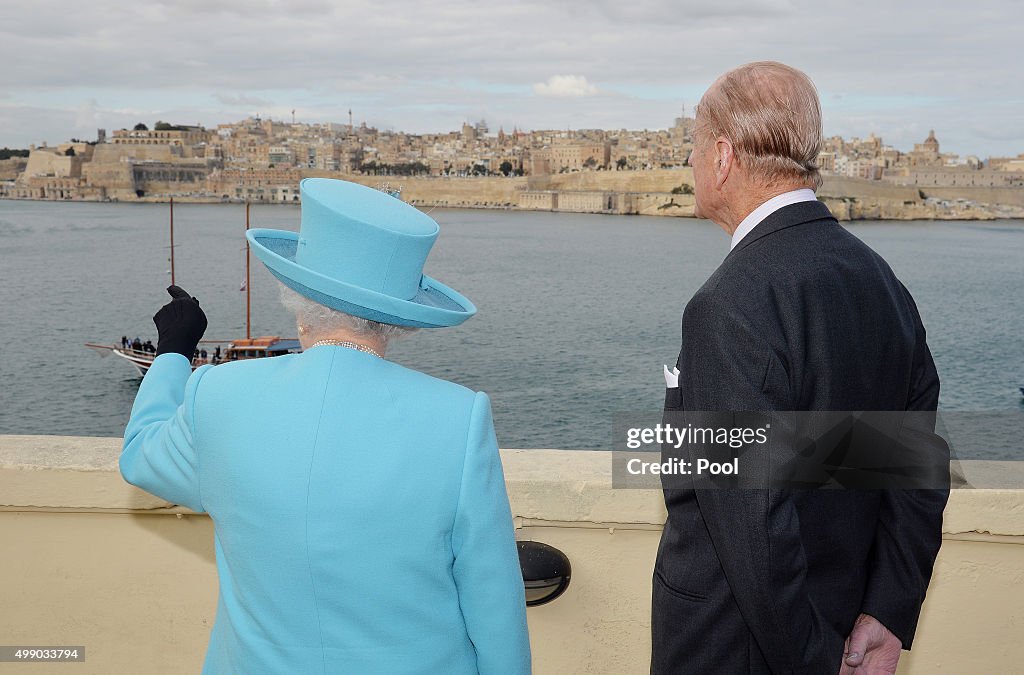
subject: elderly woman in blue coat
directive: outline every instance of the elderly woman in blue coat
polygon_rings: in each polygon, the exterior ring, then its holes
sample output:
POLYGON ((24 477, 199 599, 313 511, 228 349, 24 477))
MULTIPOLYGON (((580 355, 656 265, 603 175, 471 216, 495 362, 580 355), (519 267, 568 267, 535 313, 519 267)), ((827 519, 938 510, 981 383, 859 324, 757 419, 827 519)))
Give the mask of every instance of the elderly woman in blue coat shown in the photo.
POLYGON ((303 353, 201 367, 192 373, 189 360, 207 324, 197 300, 172 285, 172 300, 153 317, 159 332, 158 356, 141 384, 126 430, 120 468, 125 480, 164 499, 210 515, 215 525, 215 553, 220 585, 217 612, 204 664, 203 673, 527 673, 531 669, 523 584, 488 397, 383 359, 389 337, 400 331, 458 325, 477 311, 468 299, 421 272, 439 226, 425 214, 380 191, 338 180, 304 179, 300 232, 253 229, 247 235, 253 251, 285 288, 286 305, 295 310, 303 353))

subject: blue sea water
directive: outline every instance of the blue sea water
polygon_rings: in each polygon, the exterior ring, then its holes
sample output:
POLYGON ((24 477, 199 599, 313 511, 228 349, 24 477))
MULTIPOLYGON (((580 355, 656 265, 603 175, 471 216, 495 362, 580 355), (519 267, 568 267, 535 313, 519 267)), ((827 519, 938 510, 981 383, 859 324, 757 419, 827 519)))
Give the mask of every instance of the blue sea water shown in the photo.
MULTIPOLYGON (((611 447, 612 414, 629 410, 659 410, 663 399, 662 363, 673 363, 679 348, 679 321, 684 304, 728 252, 729 238, 714 224, 701 220, 502 211, 434 210, 442 231, 425 272, 469 296, 480 309, 478 316, 453 330, 424 330, 394 345, 388 356, 403 364, 490 393, 502 447, 595 449, 611 447)), ((134 368, 114 357, 102 358, 82 345, 87 342, 115 343, 123 336, 157 339, 151 316, 168 298, 168 205, 144 205, 0 201, 0 434, 121 435, 139 382, 134 368)), ((1024 384, 1024 223, 1017 221, 973 222, 881 222, 854 223, 847 227, 883 255, 913 294, 923 317, 942 382, 942 410, 1022 412, 1020 386, 1024 384)), ((244 336, 245 294, 239 291, 244 274, 244 207, 239 205, 176 205, 175 220, 177 282, 199 298, 209 317, 208 338, 244 336)), ((279 303, 274 279, 253 259, 253 334, 295 335, 294 325, 279 303)), ((288 206, 253 206, 251 226, 298 229, 299 209, 288 206)), ((1003 449, 992 457, 1021 458, 1003 449)))

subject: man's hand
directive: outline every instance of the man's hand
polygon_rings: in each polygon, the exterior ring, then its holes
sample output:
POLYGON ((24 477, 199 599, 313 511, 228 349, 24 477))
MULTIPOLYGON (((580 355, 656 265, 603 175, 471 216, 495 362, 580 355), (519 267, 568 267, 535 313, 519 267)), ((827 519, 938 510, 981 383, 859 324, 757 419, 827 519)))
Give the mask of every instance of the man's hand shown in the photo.
POLYGON ((191 296, 178 286, 172 285, 166 289, 173 299, 161 308, 153 318, 158 334, 157 355, 168 353, 180 353, 191 361, 197 346, 207 327, 207 319, 196 298, 191 296))
POLYGON ((850 635, 847 639, 843 663, 838 675, 891 675, 895 673, 901 653, 901 641, 874 617, 861 613, 858 618, 850 635))

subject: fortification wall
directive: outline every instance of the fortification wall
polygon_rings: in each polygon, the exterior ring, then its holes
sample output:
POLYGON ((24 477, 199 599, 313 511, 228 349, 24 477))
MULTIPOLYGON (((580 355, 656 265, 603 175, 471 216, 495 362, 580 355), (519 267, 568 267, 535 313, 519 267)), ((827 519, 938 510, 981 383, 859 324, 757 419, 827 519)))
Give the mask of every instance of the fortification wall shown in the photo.
POLYGON ((952 201, 962 199, 982 204, 994 204, 1024 207, 1024 188, 1014 187, 979 187, 971 186, 949 187, 900 186, 882 181, 874 181, 838 176, 826 176, 822 187, 818 192, 819 196, 841 198, 855 198, 862 202, 891 200, 900 204, 904 202, 920 202, 922 193, 926 198, 935 198, 952 201))
POLYGON ((880 181, 873 181, 857 178, 830 175, 824 177, 823 184, 817 193, 821 197, 856 197, 862 199, 871 198, 877 200, 885 199, 900 201, 916 201, 920 199, 917 188, 898 186, 880 181))
POLYGON ((1006 205, 1024 207, 1024 188, 1020 187, 924 187, 920 188, 926 196, 947 200, 965 199, 981 203, 1006 205))
POLYGON ((51 176, 59 178, 77 177, 81 175, 82 160, 76 156, 69 156, 55 152, 51 149, 31 150, 23 176, 26 178, 34 176, 51 176))
POLYGON ((518 206, 519 193, 526 189, 527 179, 522 177, 467 177, 453 178, 386 176, 375 176, 311 170, 302 172, 304 177, 321 177, 338 178, 374 187, 387 183, 392 187, 402 186, 402 197, 405 202, 423 206, 497 208, 518 206))
POLYGON ((5 180, 15 180, 20 176, 27 164, 27 158, 23 157, 13 157, 5 160, 0 160, 0 181, 5 180))
POLYGON ((164 162, 173 161, 176 157, 171 150, 171 146, 165 145, 125 145, 105 143, 96 145, 92 160, 92 164, 115 163, 120 162, 124 159, 129 158, 141 161, 157 161, 164 162))
POLYGON ((572 173, 531 176, 527 178, 530 190, 575 190, 625 192, 669 193, 684 183, 693 186, 692 168, 639 171, 589 171, 572 173))
POLYGON ((83 176, 88 186, 106 186, 106 197, 123 201, 135 199, 135 189, 131 164, 127 162, 114 161, 100 162, 92 161, 83 166, 83 176))
MULTIPOLYGON (((694 184, 692 168, 640 171, 592 171, 524 177, 433 177, 373 176, 316 170, 295 170, 296 176, 337 178, 376 187, 386 183, 402 187, 402 198, 419 207, 486 208, 509 208, 693 217, 693 195, 671 192, 694 184)), ((869 219, 990 219, 998 217, 1024 217, 1024 188, 994 187, 939 187, 921 188, 840 176, 826 176, 818 195, 840 220, 869 219), (960 198, 975 204, 942 205, 925 201, 921 196, 954 202, 960 198)), ((77 175, 72 165, 78 161, 87 189, 75 198, 107 198, 136 201, 137 180, 133 176, 130 161, 183 163, 168 145, 96 145, 93 160, 85 162, 44 151, 34 153, 27 169, 19 175, 22 183, 34 172, 55 175, 77 175)), ((169 195, 201 202, 219 198, 223 194, 238 197, 232 185, 198 186, 191 182, 145 181, 145 201, 166 199, 169 195), (198 193, 213 190, 206 196, 198 193)), ((7 196, 41 198, 36 191, 10 192, 7 196)), ((0 181, 6 166, 8 173, 17 173, 0 161, 0 181)))

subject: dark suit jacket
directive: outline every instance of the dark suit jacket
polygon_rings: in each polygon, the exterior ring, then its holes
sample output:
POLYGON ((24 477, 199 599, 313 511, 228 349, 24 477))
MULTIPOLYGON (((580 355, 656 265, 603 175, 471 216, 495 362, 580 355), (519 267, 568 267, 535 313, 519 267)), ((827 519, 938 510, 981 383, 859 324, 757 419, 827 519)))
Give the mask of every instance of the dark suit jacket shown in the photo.
MULTIPOLYGON (((949 490, 785 490, 767 489, 665 489, 668 513, 653 577, 652 638, 654 673, 838 673, 846 640, 859 613, 871 614, 910 647, 941 538, 941 520, 949 490)), ((784 207, 764 220, 736 246, 688 304, 683 315, 679 391, 669 390, 666 408, 694 411, 873 411, 936 410, 939 382, 915 302, 882 258, 837 223, 823 203, 805 202, 784 207)))

